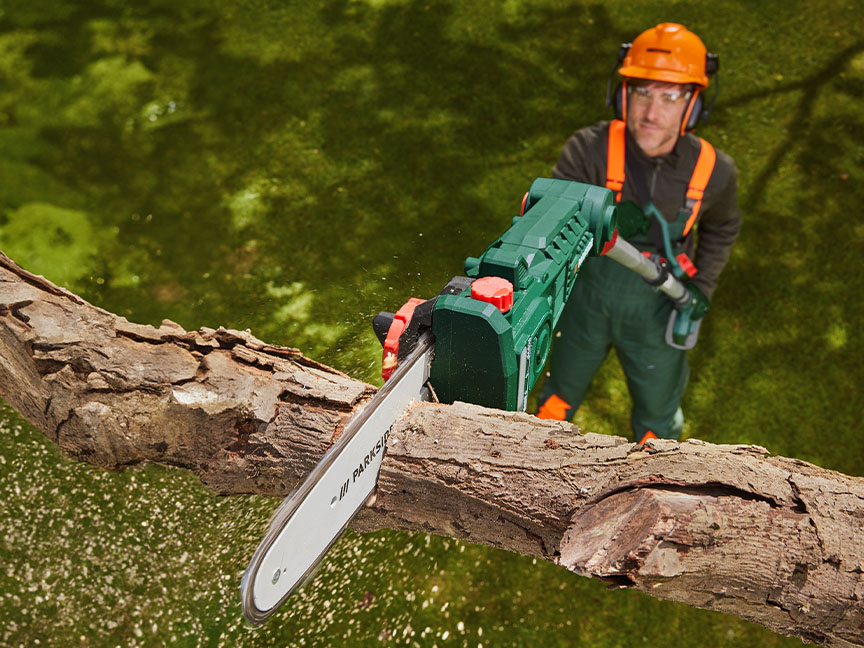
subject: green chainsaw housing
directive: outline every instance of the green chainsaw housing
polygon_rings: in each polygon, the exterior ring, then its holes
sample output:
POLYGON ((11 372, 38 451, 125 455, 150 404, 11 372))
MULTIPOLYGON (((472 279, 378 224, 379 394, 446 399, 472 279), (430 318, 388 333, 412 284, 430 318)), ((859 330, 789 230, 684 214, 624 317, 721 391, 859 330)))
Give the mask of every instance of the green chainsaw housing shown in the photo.
POLYGON ((550 349, 553 332, 569 296, 583 260, 590 255, 599 255, 612 237, 617 222, 613 193, 605 188, 564 180, 538 178, 532 183, 523 207, 523 215, 514 218, 511 226, 479 257, 469 257, 465 263, 465 271, 469 278, 502 277, 513 285, 513 305, 506 313, 490 303, 474 299, 469 288, 456 295, 442 295, 437 298, 432 315, 432 329, 435 339, 435 352, 430 369, 430 382, 440 402, 452 403, 457 400, 505 410, 525 410, 528 395, 542 372, 550 349))

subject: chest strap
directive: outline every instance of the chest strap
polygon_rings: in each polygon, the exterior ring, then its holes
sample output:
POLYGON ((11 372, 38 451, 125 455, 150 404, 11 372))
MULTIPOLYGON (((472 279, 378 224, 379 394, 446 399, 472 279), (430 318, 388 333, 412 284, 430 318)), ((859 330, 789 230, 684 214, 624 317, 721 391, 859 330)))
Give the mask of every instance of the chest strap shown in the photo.
POLYGON ((701 145, 700 153, 690 180, 685 201, 685 209, 689 209, 691 213, 687 221, 682 235, 686 237, 692 228, 698 216, 705 190, 712 174, 716 159, 716 152, 712 145, 704 139, 699 138, 701 145))
MULTIPOLYGON (((712 174, 716 159, 716 152, 712 145, 702 138, 698 138, 701 145, 699 155, 687 189, 684 207, 690 214, 683 231, 683 237, 687 236, 697 220, 705 190, 712 174)), ((622 120, 610 121, 607 152, 607 172, 606 187, 614 192, 616 202, 621 202, 621 194, 626 175, 625 170, 625 141, 626 123, 622 120)))
POLYGON ((615 202, 621 202, 621 193, 625 179, 625 133, 626 125, 623 120, 610 121, 607 152, 607 171, 606 188, 615 192, 615 202))

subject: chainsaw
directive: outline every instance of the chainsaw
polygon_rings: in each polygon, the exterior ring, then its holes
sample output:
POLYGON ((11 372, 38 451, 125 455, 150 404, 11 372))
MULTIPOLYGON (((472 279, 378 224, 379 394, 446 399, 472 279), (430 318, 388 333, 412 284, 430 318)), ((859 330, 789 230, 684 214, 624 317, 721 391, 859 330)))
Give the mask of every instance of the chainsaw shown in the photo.
POLYGON ((394 313, 378 313, 372 326, 383 346, 382 373, 386 383, 350 423, 297 490, 282 502, 241 581, 242 612, 253 625, 265 622, 289 596, 314 575, 317 566, 357 513, 373 498, 390 428, 412 402, 433 400, 447 404, 459 400, 497 409, 525 411, 527 398, 544 369, 554 331, 584 261, 591 256, 606 255, 633 270, 674 301, 667 342, 695 343, 699 320, 691 322, 689 292, 672 270, 656 257, 648 258, 617 235, 614 196, 608 189, 571 181, 539 178, 533 182, 512 225, 479 256, 466 259, 464 276, 454 277, 434 299, 412 299, 394 313))

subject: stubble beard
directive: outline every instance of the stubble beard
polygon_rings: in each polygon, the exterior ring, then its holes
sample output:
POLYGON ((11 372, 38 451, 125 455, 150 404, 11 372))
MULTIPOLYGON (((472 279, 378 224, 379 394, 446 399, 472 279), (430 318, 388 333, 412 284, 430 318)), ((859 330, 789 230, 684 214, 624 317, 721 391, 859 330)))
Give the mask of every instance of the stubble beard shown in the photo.
POLYGON ((673 132, 655 123, 645 123, 639 122, 633 130, 633 136, 639 146, 646 155, 650 156, 661 155, 670 152, 677 140, 677 131, 673 132), (644 130, 644 126, 650 126, 650 130, 644 130))

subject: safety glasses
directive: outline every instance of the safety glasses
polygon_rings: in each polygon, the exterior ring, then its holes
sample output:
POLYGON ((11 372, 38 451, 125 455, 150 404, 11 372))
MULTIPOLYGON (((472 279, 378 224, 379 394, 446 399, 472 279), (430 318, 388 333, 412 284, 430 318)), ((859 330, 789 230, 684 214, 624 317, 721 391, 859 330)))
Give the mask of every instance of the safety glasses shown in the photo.
POLYGON ((663 105, 671 106, 689 100, 693 92, 689 90, 673 89, 653 90, 647 87, 640 86, 628 85, 628 95, 631 102, 637 103, 648 104, 652 102, 655 95, 659 97, 659 101, 663 105))

